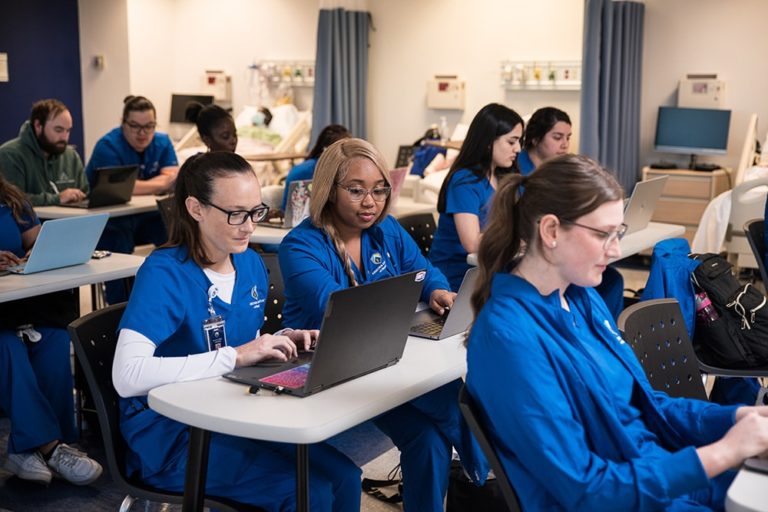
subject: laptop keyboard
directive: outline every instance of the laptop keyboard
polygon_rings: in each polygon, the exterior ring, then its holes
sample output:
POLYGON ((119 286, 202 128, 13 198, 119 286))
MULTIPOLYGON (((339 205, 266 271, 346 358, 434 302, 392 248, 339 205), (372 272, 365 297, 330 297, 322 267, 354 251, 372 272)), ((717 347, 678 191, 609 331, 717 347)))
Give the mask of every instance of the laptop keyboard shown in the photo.
POLYGON ((260 379, 260 382, 291 389, 298 389, 304 387, 307 379, 310 367, 309 363, 297 367, 260 379))
POLYGON ((432 321, 425 322, 411 326, 410 331, 413 332, 429 336, 439 336, 443 328, 447 316, 441 316, 432 321))

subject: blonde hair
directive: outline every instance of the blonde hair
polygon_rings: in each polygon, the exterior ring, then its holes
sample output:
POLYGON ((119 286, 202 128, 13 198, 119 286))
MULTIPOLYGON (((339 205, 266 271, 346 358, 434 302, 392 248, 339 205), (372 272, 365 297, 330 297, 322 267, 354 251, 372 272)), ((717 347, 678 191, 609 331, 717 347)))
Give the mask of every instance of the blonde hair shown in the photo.
MULTIPOLYGON (((391 187, 391 181, 386 161, 379 151, 371 144, 365 140, 354 138, 346 138, 333 143, 325 149, 319 159, 314 172, 309 210, 312 224, 327 233, 331 239, 344 266, 344 270, 348 278, 350 287, 358 285, 351 267, 351 260, 333 222, 332 207, 336 200, 337 194, 337 185, 343 181, 347 174, 352 160, 358 158, 363 158, 372 162, 380 172, 387 185, 391 187)), ((380 222, 388 215, 391 199, 391 195, 386 198, 384 208, 375 223, 380 222)))

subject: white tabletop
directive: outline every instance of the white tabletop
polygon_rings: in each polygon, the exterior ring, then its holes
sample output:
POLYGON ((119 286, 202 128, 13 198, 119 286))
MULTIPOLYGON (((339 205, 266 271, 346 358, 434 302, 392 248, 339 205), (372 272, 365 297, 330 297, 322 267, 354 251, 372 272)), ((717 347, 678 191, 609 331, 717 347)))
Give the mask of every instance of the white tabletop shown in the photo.
POLYGON ((144 261, 144 257, 132 255, 114 253, 110 256, 99 260, 91 260, 84 264, 25 275, 8 274, 0 277, 0 302, 15 300, 101 282, 133 276, 144 261))
POLYGON ((128 203, 119 205, 97 208, 79 208, 60 206, 45 206, 35 207, 35 211, 41 219, 53 219, 64 218, 87 215, 106 212, 110 214, 110 217, 116 217, 148 212, 157 211, 157 200, 166 196, 144 195, 134 195, 128 203))
MULTIPOLYGON (((664 223, 650 222, 646 228, 627 235, 620 241, 621 257, 610 260, 613 262, 638 253, 643 250, 654 247, 656 243, 666 239, 682 236, 685 232, 685 226, 664 223)), ((467 256, 467 263, 471 265, 477 265, 477 256, 474 252, 467 256)))
POLYGON ((248 395, 247 386, 231 382, 222 377, 167 385, 152 390, 149 394, 149 406, 163 415, 186 424, 211 431, 248 438, 272 441, 308 444, 323 441, 339 433, 462 376, 466 369, 466 355, 461 335, 438 342, 410 337, 401 361, 394 366, 375 372, 304 398, 273 394, 264 390, 255 395, 248 395))
POLYGON ((768 475, 744 469, 741 469, 738 473, 735 479, 727 491, 725 506, 726 511, 731 512, 764 512, 768 511, 768 475))

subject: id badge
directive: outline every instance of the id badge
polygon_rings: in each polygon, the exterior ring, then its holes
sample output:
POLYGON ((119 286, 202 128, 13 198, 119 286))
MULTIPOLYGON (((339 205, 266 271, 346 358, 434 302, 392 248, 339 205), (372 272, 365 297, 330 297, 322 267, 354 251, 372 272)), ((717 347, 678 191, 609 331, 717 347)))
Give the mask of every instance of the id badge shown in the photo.
POLYGON ((226 346, 225 321, 219 314, 208 319, 203 322, 203 333, 210 352, 226 346))

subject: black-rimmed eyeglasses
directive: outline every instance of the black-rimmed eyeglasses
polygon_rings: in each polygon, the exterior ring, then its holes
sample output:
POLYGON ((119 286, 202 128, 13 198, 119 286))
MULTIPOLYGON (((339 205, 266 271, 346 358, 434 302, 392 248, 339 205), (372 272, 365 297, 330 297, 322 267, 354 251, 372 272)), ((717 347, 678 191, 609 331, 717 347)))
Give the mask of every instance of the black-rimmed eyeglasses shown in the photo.
POLYGON ((253 224, 260 222, 266 218, 269 212, 270 207, 263 203, 252 210, 238 210, 232 211, 226 210, 212 203, 204 203, 206 204, 226 214, 227 214, 227 223, 230 225, 243 225, 249 217, 253 224))
POLYGON ((156 128, 157 124, 153 122, 143 125, 133 122, 124 121, 127 127, 133 132, 137 134, 146 133, 144 134, 149 134, 154 132, 156 128))
POLYGON ((575 226, 583 228, 599 234, 601 239, 603 240, 603 249, 607 250, 613 242, 617 240, 620 241, 626 233, 628 226, 623 223, 615 231, 606 231, 572 221, 565 219, 560 219, 561 223, 575 226))

